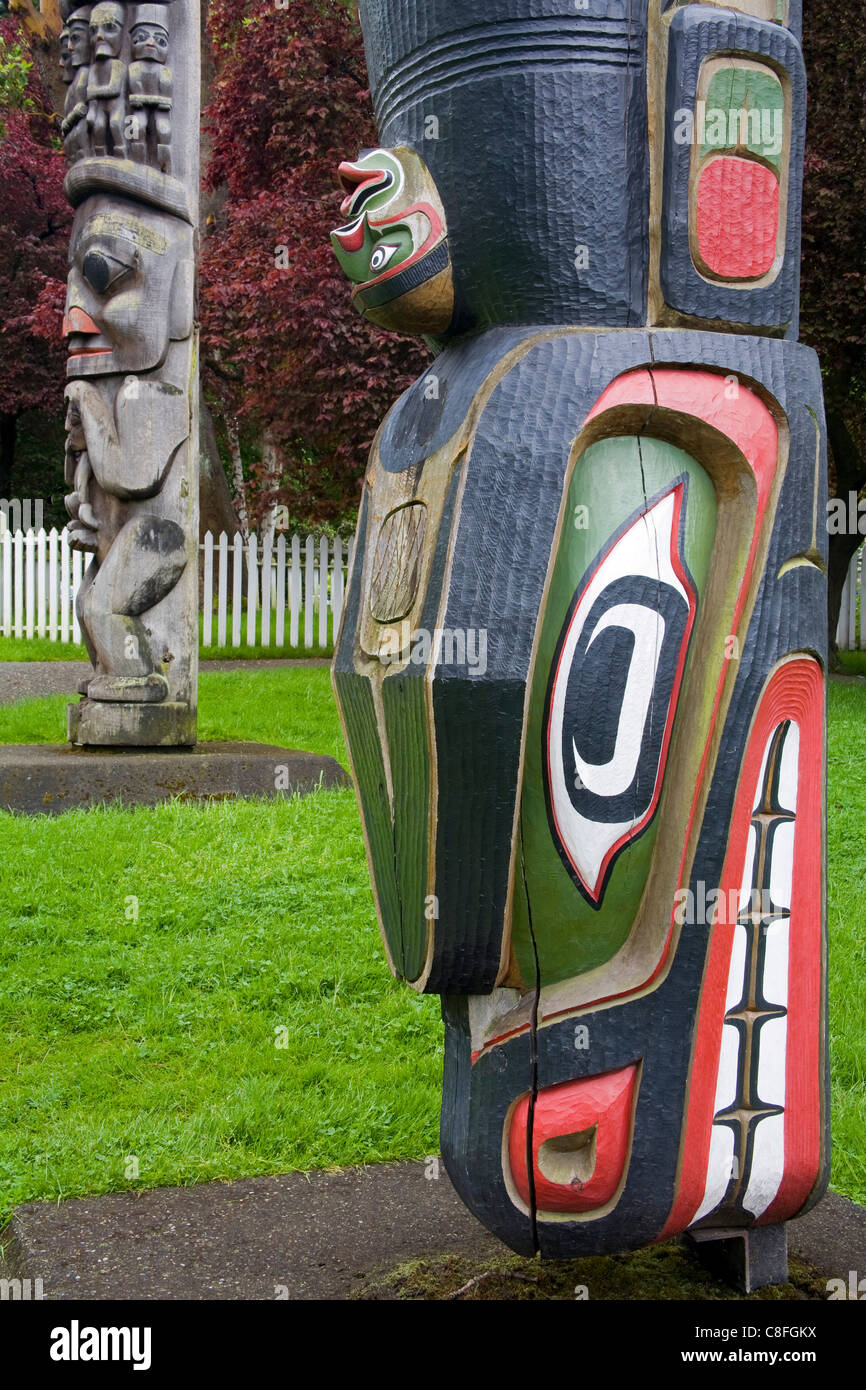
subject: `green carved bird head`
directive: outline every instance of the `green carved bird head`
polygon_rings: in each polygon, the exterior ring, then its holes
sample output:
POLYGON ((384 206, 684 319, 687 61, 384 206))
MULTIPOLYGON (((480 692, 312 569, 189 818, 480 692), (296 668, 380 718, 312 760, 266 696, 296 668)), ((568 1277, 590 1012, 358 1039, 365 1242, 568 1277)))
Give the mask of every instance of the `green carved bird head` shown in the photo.
POLYGON ((410 334, 442 334, 450 327, 454 309, 454 290, 444 211, 434 182, 423 160, 410 148, 364 150, 356 162, 343 162, 338 171, 346 195, 340 209, 348 222, 331 233, 332 246, 344 272, 354 284, 353 303, 364 316, 383 327, 410 334))

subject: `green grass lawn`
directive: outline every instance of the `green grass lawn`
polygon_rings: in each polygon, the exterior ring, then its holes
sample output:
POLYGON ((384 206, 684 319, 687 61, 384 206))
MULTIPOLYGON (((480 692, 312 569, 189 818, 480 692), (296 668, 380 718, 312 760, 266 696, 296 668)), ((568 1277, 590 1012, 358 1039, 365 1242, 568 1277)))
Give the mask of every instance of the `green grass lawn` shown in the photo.
POLYGON ((52 820, 3 817, 4 869, 0 878, 6 924, 0 943, 0 1214, 23 1200, 423 1156, 436 1151, 441 1066, 438 1000, 420 998, 392 981, 380 948, 354 795, 346 790, 284 801, 224 803, 203 808, 174 804, 152 810, 75 812, 52 820))
POLYGON ((866 1204, 866 798, 863 769, 866 758, 866 685, 832 682, 830 688, 828 810, 828 897, 830 936, 830 1046, 832 1082, 833 1186, 839 1191, 866 1204))
MULTIPOLYGON (((0 1213, 25 1200, 423 1156, 437 1151, 441 1061, 439 1004, 392 982, 379 944, 357 810, 352 792, 325 792, 289 801, 171 804, 151 810, 73 812, 57 818, 1 816, 4 853, 0 867, 0 1213)), ((835 684, 831 687, 830 798, 831 1049, 833 1066, 834 1187, 866 1202, 866 812, 862 792, 866 686, 835 684)), ((201 685, 201 729, 205 739, 252 739, 331 753, 345 763, 345 752, 325 668, 204 673, 201 685)), ((0 742, 62 742, 65 696, 0 709, 0 742)))
MULTIPOLYGON (((346 751, 331 690, 329 668, 300 666, 219 672, 201 671, 199 686, 199 736, 202 741, 229 741, 240 739, 289 747, 305 751, 329 754, 348 766, 346 751)), ((65 742, 67 695, 54 695, 0 706, 0 743, 56 744, 65 742)))
MULTIPOLYGON (((200 659, 246 659, 331 657, 333 650, 333 614, 328 614, 328 644, 324 647, 318 646, 318 615, 316 611, 313 631, 314 643, 311 647, 289 645, 290 625, 286 617, 283 646, 276 646, 276 614, 271 610, 269 626, 270 644, 264 645, 260 640, 252 644, 246 644, 247 625, 245 610, 242 616, 241 635, 245 642, 239 647, 218 644, 218 632, 215 614, 212 624, 211 643, 205 648, 202 638, 203 634, 202 614, 199 615, 200 659)), ((0 661, 44 661, 89 660, 83 644, 55 642, 46 637, 20 638, 0 636, 0 661)), ((229 608, 227 618, 227 638, 230 643, 232 630, 232 612, 229 608)), ((256 630, 258 637, 262 637, 262 615, 258 612, 256 630)), ((304 625, 302 614, 300 628, 300 642, 303 643, 304 625)))
MULTIPOLYGON (((354 793, 342 790, 283 801, 171 804, 153 810, 72 812, 56 819, 2 816, 0 991, 0 1213, 23 1200, 427 1155, 437 1151, 442 1038, 438 999, 420 998, 392 980, 380 946, 354 793)), ((210 739, 244 738, 346 756, 326 668, 204 673, 201 682, 202 737, 210 739)), ((0 709, 0 742, 61 742, 66 696, 56 696, 0 709)))
POLYGON ((0 661, 21 662, 52 661, 85 661, 89 659, 85 648, 82 644, 54 642, 47 638, 34 637, 31 639, 0 636, 0 661))
POLYGON ((866 651, 856 651, 848 652, 839 652, 840 667, 841 673, 853 675, 866 675, 866 651))

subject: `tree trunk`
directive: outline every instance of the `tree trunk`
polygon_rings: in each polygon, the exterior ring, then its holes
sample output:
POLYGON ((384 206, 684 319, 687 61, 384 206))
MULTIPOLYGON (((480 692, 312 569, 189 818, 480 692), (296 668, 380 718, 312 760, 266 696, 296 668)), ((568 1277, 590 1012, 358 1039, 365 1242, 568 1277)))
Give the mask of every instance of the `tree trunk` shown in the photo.
POLYGON ((851 536, 846 534, 830 536, 828 579, 828 607, 830 670, 838 669, 840 665, 836 638, 841 612, 841 606, 844 587, 852 557, 864 539, 860 535, 851 536))
MULTIPOLYGON (((280 480, 281 468, 279 453, 270 431, 265 429, 262 439, 262 449, 263 491, 267 493, 276 489, 280 480)), ((275 533, 278 503, 271 501, 261 519, 259 530, 259 551, 260 557, 264 552, 265 546, 273 543, 275 533)), ((266 583, 272 587, 273 576, 262 568, 261 575, 261 593, 264 601, 266 583)), ((274 596, 272 592, 269 597, 271 601, 274 596)))
POLYGON ((17 437, 17 414, 2 412, 0 416, 0 497, 9 500, 10 493, 12 486, 12 478, 15 461, 17 437))
MULTIPOLYGON (((850 492, 858 495, 866 483, 866 465, 840 413, 832 409, 827 412, 828 439, 835 469, 835 496, 847 502, 850 492)), ((854 533, 831 534, 829 540, 828 597, 829 663, 831 670, 838 669, 839 663, 836 636, 839 622, 843 589, 851 558, 865 539, 855 527, 854 533)))
POLYGON ((242 527, 232 499, 219 451, 213 417, 209 408, 200 392, 200 537, 210 530, 216 538, 223 530, 230 538, 242 527))
POLYGON ((59 61, 62 21, 56 0, 41 4, 41 10, 30 0, 13 0, 9 8, 20 15, 31 39, 31 53, 35 66, 45 88, 57 120, 57 128, 64 111, 67 89, 62 80, 59 61))
POLYGON ((238 423, 236 417, 227 415, 225 419, 225 425, 231 458, 232 478, 234 493, 234 506, 238 518, 240 529, 244 536, 249 535, 249 515, 246 496, 246 485, 244 477, 238 423))
MULTIPOLYGON (((278 451, 270 431, 265 429, 262 439, 263 492, 269 492, 275 490, 279 482, 281 469, 278 451)), ((261 545, 273 541, 276 525, 277 503, 274 499, 269 505, 262 518, 260 529, 261 545)))

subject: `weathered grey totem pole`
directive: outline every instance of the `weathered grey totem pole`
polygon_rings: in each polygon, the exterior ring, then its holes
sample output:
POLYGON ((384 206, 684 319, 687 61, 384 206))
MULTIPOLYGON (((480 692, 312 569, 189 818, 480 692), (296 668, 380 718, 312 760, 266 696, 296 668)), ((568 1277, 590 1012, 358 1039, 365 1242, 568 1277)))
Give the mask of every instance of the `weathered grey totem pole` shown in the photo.
POLYGON ((382 931, 392 969, 417 989, 442 994, 447 1039, 441 1139, 449 1174, 469 1207, 516 1251, 561 1256, 624 1250, 689 1231, 708 1258, 730 1258, 746 1287, 786 1276, 785 1226, 825 1191, 829 1151, 825 977, 824 689, 826 646, 825 432, 819 362, 797 339, 805 94, 800 0, 424 0, 360 0, 368 63, 382 146, 341 167, 344 223, 331 238, 361 312, 384 327, 428 336, 436 360, 386 417, 372 450, 334 676, 353 761, 382 931))
POLYGON ((77 8, 66 0, 60 58, 68 92, 62 128, 69 165, 65 191, 76 211, 72 234, 65 329, 68 345, 66 497, 71 544, 93 555, 78 596, 78 617, 94 671, 81 687, 84 700, 69 709, 69 741, 82 745, 192 745, 196 742, 198 497, 196 267, 199 176, 199 8, 197 0, 167 0, 160 4, 106 1, 77 8))

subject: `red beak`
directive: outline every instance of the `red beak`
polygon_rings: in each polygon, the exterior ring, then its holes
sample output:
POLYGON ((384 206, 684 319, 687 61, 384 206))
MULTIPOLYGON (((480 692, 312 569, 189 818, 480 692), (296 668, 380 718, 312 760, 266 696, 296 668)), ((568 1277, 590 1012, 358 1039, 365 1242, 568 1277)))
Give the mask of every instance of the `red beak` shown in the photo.
POLYGON ((361 169, 349 161, 345 161, 338 167, 338 174, 341 185, 347 195, 341 204, 340 214, 348 217, 351 213, 354 201, 361 192, 369 187, 373 187, 385 181, 386 173, 384 169, 377 170, 361 169))

